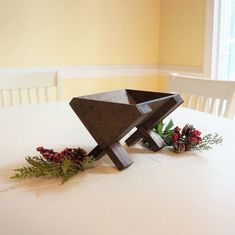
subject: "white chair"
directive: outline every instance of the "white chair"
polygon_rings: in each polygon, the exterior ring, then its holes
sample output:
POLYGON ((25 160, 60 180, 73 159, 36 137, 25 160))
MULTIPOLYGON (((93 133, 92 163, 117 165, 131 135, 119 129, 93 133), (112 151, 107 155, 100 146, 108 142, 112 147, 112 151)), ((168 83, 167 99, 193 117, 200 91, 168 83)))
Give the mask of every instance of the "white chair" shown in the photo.
POLYGON ((213 80, 209 79, 205 79, 191 76, 181 75, 175 73, 170 75, 169 82, 169 91, 180 94, 184 100, 183 108, 185 107, 202 111, 229 118, 234 118, 235 112, 235 81, 213 80))
POLYGON ((61 84, 60 80, 57 76, 57 71, 50 71, 48 72, 18 72, 0 73, 0 107, 4 107, 35 103, 48 102, 52 100, 52 96, 54 95, 54 100, 58 101, 61 100, 61 84))

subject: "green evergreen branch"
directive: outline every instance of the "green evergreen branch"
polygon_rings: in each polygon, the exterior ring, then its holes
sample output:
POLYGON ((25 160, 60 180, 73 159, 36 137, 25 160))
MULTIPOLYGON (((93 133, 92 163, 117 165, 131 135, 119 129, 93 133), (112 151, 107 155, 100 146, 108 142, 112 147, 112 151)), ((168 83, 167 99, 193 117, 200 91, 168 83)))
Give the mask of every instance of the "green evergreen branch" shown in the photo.
POLYGON ((200 151, 204 150, 208 150, 212 149, 212 145, 217 145, 222 143, 223 139, 223 138, 216 133, 214 134, 209 134, 205 135, 202 139, 202 140, 203 141, 192 149, 200 151))
POLYGON ((82 162, 74 162, 70 159, 66 159, 59 163, 51 162, 45 160, 41 157, 35 156, 31 157, 29 155, 26 159, 30 166, 26 166, 13 170, 17 173, 10 178, 15 179, 17 178, 20 179, 31 177, 38 177, 42 176, 57 177, 62 178, 62 183, 66 182, 69 179, 75 175, 80 171, 82 171, 91 167, 94 166, 94 160, 93 158, 88 156, 84 158, 82 162))
MULTIPOLYGON (((223 140, 222 137, 217 134, 218 133, 212 134, 208 134, 203 137, 200 143, 194 142, 190 140, 190 136, 189 134, 185 134, 186 129, 192 131, 196 129, 191 125, 186 125, 180 133, 179 136, 181 143, 173 142, 172 138, 173 134, 176 134, 174 130, 174 124, 172 120, 171 120, 166 124, 164 124, 163 121, 160 122, 153 127, 153 131, 155 132, 163 139, 167 146, 173 146, 173 148, 179 148, 180 146, 177 146, 176 143, 181 145, 181 148, 185 151, 192 150, 200 151, 204 150, 208 150, 212 149, 212 145, 216 145, 221 144, 223 140)), ((148 149, 149 145, 147 141, 143 138, 142 137, 142 141, 148 149)))

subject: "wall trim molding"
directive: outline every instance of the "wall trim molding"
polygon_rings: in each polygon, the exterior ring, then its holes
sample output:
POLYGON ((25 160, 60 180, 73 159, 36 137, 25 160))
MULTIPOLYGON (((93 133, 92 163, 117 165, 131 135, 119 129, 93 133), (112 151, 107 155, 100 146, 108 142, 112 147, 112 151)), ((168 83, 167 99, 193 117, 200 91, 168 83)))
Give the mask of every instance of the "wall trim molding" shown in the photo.
POLYGON ((173 65, 153 64, 146 64, 144 65, 91 65, 81 66, 47 67, 21 68, 0 68, 0 74, 13 73, 19 74, 26 73, 41 73, 46 72, 57 71, 58 77, 62 79, 75 79, 96 78, 132 77, 141 76, 156 76, 160 75, 165 76, 169 76, 169 74, 174 72, 183 74, 203 76, 203 67, 194 67, 173 65))
POLYGON ((185 66, 173 65, 159 64, 158 67, 158 74, 164 76, 168 76, 172 73, 177 73, 185 75, 189 75, 194 76, 192 75, 199 76, 204 76, 204 71, 203 67, 185 66))

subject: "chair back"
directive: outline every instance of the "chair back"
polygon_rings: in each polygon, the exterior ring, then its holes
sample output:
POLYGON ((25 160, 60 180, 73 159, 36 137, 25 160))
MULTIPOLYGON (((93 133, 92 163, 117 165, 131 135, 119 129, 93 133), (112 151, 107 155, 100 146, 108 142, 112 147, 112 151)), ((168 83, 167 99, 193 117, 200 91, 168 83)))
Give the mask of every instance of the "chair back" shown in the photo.
POLYGON ((180 94, 184 100, 184 104, 183 107, 194 109, 205 112, 211 113, 216 115, 225 117, 230 118, 234 118, 235 112, 235 81, 214 80, 191 76, 181 75, 175 73, 171 75, 169 81, 169 91, 180 94))
POLYGON ((57 71, 50 71, 48 72, 28 72, 22 73, 10 72, 0 73, 0 107, 4 107, 35 103, 48 102, 52 100, 56 100, 57 101, 61 100, 61 84, 60 80, 57 76, 57 71), (54 95, 54 99, 52 98, 54 95))

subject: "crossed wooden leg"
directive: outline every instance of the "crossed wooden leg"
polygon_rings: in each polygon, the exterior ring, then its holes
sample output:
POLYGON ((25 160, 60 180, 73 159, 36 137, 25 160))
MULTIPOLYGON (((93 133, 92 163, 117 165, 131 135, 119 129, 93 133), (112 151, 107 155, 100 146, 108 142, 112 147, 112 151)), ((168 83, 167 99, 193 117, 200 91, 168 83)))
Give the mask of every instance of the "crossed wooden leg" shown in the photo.
POLYGON ((93 156, 96 160, 100 159, 106 152, 110 158, 119 170, 122 170, 130 166, 133 162, 126 151, 119 142, 117 142, 110 145, 106 148, 104 150, 99 147, 101 146, 97 145, 89 154, 89 156, 93 156))

